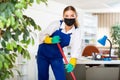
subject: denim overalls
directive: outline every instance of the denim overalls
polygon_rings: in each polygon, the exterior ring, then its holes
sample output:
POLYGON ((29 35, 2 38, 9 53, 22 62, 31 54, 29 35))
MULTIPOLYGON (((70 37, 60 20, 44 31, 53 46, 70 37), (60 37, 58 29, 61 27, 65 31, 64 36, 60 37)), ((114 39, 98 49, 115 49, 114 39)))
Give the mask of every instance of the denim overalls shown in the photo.
MULTIPOLYGON (((61 53, 60 52, 58 46, 57 48, 57 44, 47 44, 43 43, 39 45, 37 56, 38 76, 38 80, 48 80, 49 78, 49 65, 51 65, 53 72, 55 76, 56 80, 66 80, 64 65, 61 53)), ((58 29, 60 30, 56 30, 51 36, 51 37, 59 35, 57 36, 60 36, 61 40, 60 38, 60 44, 62 48, 69 45, 70 39, 70 35, 72 34, 66 34, 62 32, 61 33, 62 29, 58 29)))

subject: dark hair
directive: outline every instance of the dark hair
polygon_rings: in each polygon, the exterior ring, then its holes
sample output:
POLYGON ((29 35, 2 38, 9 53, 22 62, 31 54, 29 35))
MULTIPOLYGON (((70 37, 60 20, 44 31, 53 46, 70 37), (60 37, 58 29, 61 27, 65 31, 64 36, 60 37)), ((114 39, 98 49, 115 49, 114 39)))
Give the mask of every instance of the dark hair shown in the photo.
MULTIPOLYGON (((63 15, 64 15, 66 11, 71 10, 75 12, 76 16, 78 16, 77 13, 76 9, 72 6, 67 6, 63 11, 63 15)), ((76 28, 77 27, 79 26, 78 20, 76 19, 74 24, 76 28)))

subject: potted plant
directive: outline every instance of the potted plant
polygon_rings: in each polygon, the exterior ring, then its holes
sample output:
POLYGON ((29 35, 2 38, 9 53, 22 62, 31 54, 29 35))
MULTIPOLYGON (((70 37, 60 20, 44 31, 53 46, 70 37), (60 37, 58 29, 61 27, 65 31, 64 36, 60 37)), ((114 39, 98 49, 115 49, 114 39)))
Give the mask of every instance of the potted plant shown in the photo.
POLYGON ((12 69, 14 68, 17 56, 20 54, 26 59, 30 59, 30 55, 28 50, 27 49, 28 45, 30 44, 34 44, 34 40, 33 36, 29 35, 36 30, 40 30, 40 29, 39 25, 36 24, 32 18, 25 15, 23 13, 24 10, 27 9, 28 6, 32 6, 32 5, 34 2, 35 1, 39 4, 41 2, 47 3, 46 2, 48 1, 46 0, 0 0, 0 80, 4 80, 14 76, 13 70, 12 69), (35 30, 32 30, 33 29, 35 30))
POLYGON ((112 26, 111 29, 111 36, 113 44, 117 46, 116 49, 117 47, 117 52, 116 53, 120 59, 120 24, 116 24, 112 26))

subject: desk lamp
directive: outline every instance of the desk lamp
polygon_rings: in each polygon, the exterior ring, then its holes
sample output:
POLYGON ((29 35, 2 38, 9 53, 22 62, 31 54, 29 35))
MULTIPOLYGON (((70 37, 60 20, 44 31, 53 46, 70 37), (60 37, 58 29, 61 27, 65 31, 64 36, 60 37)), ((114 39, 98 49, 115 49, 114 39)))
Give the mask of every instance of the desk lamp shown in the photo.
POLYGON ((106 40, 108 40, 110 44, 109 54, 109 58, 111 58, 111 52, 112 46, 112 42, 108 39, 106 35, 105 35, 100 39, 98 41, 101 45, 105 46, 106 42, 106 40))

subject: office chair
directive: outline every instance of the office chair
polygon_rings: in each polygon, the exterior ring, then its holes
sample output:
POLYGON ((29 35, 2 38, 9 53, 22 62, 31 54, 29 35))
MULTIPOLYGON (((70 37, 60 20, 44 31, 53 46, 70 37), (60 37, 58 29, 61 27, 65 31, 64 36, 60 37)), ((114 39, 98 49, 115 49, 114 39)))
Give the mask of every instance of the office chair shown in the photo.
MULTIPOLYGON (((87 45, 83 50, 82 56, 88 57, 86 56, 92 56, 92 53, 99 53, 99 51, 97 47, 93 45, 87 45)), ((101 64, 86 64, 86 66, 92 67, 93 66, 99 66, 101 64)))
POLYGON ((99 51, 97 47, 93 45, 87 45, 84 49, 82 55, 83 56, 87 57, 88 56, 92 56, 92 53, 99 53, 99 51))

